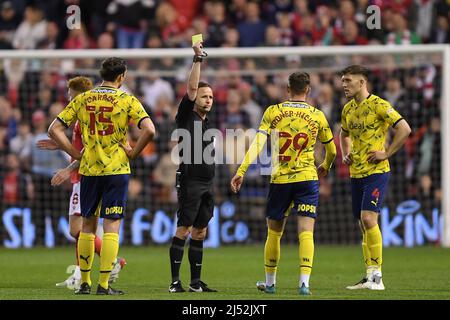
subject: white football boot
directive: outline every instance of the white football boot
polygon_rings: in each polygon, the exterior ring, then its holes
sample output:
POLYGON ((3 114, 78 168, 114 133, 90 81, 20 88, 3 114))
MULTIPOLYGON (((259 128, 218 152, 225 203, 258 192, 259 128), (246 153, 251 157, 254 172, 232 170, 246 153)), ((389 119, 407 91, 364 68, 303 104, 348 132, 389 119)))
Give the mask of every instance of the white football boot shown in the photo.
POLYGON ((65 287, 71 290, 77 290, 80 288, 81 282, 81 274, 79 266, 73 265, 67 266, 66 273, 71 274, 65 281, 56 284, 57 287, 65 287))

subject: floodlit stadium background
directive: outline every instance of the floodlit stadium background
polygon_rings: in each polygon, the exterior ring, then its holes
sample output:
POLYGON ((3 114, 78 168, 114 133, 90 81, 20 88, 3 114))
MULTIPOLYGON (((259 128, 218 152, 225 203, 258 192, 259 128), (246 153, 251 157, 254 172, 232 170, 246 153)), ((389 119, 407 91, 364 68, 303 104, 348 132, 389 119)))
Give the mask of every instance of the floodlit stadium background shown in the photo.
MULTIPOLYGON (((338 144, 340 113, 345 102, 338 71, 350 64, 363 64, 371 69, 370 81, 372 92, 388 100, 409 122, 413 131, 405 146, 391 160, 392 177, 380 220, 385 246, 410 246, 441 243, 448 219, 444 219, 446 168, 441 166, 445 157, 446 115, 449 107, 448 88, 450 30, 449 1, 244 1, 138 1, 127 7, 116 1, 80 1, 78 10, 67 12, 64 1, 49 1, 34 1, 34 8, 25 7, 26 1, 2 1, 0 5, 0 199, 0 246, 11 248, 66 245, 72 242, 68 229, 68 209, 71 184, 52 189, 49 181, 55 171, 66 166, 69 160, 63 153, 37 150, 35 142, 46 137, 48 125, 67 103, 66 80, 77 75, 87 75, 99 83, 98 70, 101 59, 113 55, 123 56, 128 60, 129 72, 123 89, 137 96, 144 105, 156 126, 158 136, 132 164, 129 198, 121 236, 122 245, 168 244, 173 234, 175 213, 177 206, 174 186, 176 165, 172 163, 170 155, 174 143, 171 139, 178 102, 185 92, 186 80, 192 63, 191 36, 202 32, 209 57, 202 65, 202 78, 212 85, 215 101, 210 117, 214 126, 220 130, 257 128, 263 112, 269 105, 287 98, 285 91, 288 74, 300 69, 311 73, 312 91, 308 101, 325 112, 338 144), (366 11, 368 5, 376 5, 380 14, 380 28, 369 29, 367 24, 377 11, 366 11), (76 12, 81 13, 81 25, 69 31, 68 23, 76 22, 76 12)), ((245 152, 228 141, 223 155, 231 165, 217 165, 215 185, 217 206, 205 246, 263 243, 266 236, 264 212, 268 189, 269 176, 260 176, 261 165, 253 165, 246 176, 244 187, 238 196, 231 194, 229 182, 245 152)), ((352 218, 348 168, 342 164, 338 146, 338 155, 330 175, 321 181, 315 240, 317 244, 357 244, 360 240, 359 231, 352 218)), ((296 222, 287 224, 284 242, 297 243, 296 222)), ((139 130, 131 126, 130 139, 135 141, 139 130)), ((324 150, 318 145, 317 156, 319 163, 324 150)))

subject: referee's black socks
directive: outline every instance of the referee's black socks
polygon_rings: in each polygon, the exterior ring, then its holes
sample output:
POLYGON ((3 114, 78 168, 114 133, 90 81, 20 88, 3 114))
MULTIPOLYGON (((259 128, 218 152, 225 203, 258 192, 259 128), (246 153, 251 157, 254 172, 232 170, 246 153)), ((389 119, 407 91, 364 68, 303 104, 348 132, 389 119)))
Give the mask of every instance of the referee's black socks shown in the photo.
POLYGON ((191 272, 191 284, 197 283, 200 280, 202 264, 203 252, 203 240, 198 240, 190 239, 190 244, 188 254, 190 264, 191 272))
POLYGON ((183 258, 184 250, 185 240, 178 238, 174 236, 172 240, 172 243, 170 249, 170 260, 171 264, 172 282, 178 281, 179 279, 179 274, 181 263, 183 258))

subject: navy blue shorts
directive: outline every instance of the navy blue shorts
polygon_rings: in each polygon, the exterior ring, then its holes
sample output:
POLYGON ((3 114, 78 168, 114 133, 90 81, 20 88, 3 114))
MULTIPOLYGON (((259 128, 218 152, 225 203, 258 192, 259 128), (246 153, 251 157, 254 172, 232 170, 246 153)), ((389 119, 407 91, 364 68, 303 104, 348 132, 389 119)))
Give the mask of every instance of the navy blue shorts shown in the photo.
POLYGON ((283 184, 277 184, 271 183, 270 185, 267 205, 266 210, 266 217, 273 220, 281 220, 289 215, 290 213, 313 218, 317 217, 317 210, 319 195, 319 183, 316 179, 312 181, 306 181, 283 184))
POLYGON ((373 174, 363 178, 351 178, 352 202, 353 214, 356 219, 360 219, 362 209, 363 210, 370 211, 379 213, 385 196, 390 175, 390 172, 385 173, 373 174))
POLYGON ((81 176, 80 195, 81 215, 86 218, 94 216, 97 208, 101 202, 100 217, 110 219, 121 219, 124 215, 126 203, 129 179, 129 174, 121 174, 119 175, 95 176, 81 176))

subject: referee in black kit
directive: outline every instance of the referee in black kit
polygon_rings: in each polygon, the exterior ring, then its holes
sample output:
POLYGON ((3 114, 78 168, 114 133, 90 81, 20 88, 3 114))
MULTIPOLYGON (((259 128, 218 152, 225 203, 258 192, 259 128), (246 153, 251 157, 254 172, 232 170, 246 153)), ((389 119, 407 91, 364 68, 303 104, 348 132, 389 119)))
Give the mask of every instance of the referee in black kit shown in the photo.
POLYGON ((176 233, 172 240, 170 251, 172 282, 169 288, 170 293, 185 292, 179 277, 179 272, 183 256, 186 239, 190 236, 188 255, 191 273, 191 281, 189 287, 189 292, 217 292, 200 280, 203 256, 203 244, 206 234, 208 224, 213 215, 214 206, 213 189, 213 181, 215 168, 214 161, 206 161, 213 164, 207 164, 203 158, 203 152, 214 140, 203 141, 203 134, 208 128, 208 120, 207 115, 211 109, 213 101, 213 95, 211 87, 206 82, 199 82, 201 62, 204 57, 202 42, 200 41, 193 44, 193 48, 195 53, 192 67, 187 84, 187 92, 181 100, 176 117, 177 129, 184 129, 189 131, 190 142, 179 138, 179 147, 182 141, 184 147, 189 148, 190 153, 181 150, 188 159, 184 159, 181 153, 181 161, 177 175, 176 183, 179 207, 177 213, 178 219, 176 233))

